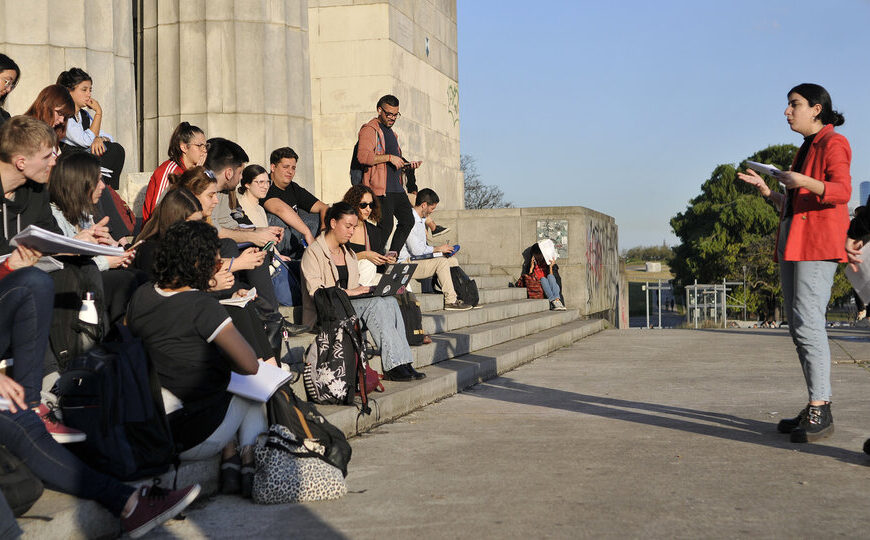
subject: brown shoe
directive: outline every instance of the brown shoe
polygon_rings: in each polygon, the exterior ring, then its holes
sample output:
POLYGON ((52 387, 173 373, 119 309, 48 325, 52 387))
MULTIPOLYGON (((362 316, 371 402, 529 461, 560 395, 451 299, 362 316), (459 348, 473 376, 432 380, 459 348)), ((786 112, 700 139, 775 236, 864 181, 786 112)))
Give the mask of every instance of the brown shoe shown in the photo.
POLYGON ((473 309, 473 306, 466 304, 458 299, 453 303, 445 303, 444 308, 446 310, 451 310, 460 311, 469 310, 473 309))

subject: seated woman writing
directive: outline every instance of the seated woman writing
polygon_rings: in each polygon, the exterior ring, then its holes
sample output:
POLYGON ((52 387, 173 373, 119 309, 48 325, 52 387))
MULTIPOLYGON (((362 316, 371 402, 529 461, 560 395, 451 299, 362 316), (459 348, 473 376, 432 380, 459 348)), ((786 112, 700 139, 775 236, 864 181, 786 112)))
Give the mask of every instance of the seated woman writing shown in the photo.
POLYGON ((237 471, 240 463, 242 490, 249 489, 253 476, 253 446, 258 435, 267 429, 265 405, 228 393, 231 370, 243 374, 256 374, 259 367, 255 352, 234 326, 224 307, 213 297, 204 292, 221 264, 217 231, 210 225, 201 221, 184 221, 171 226, 162 240, 154 261, 155 283, 142 286, 130 302, 127 318, 131 331, 142 339, 159 375, 163 387, 180 401, 181 408, 167 415, 175 441, 184 449, 179 456, 184 460, 204 459, 222 453, 222 471, 237 471), (236 439, 242 448, 240 461, 236 449, 236 439))
POLYGON ((398 303, 391 297, 354 298, 369 292, 371 287, 360 285, 357 255, 346 246, 358 225, 357 211, 345 202, 338 202, 327 211, 324 230, 306 250, 302 258, 303 296, 303 324, 312 326, 316 321, 316 313, 313 301, 314 292, 321 287, 338 286, 347 293, 358 316, 365 324, 380 350, 385 379, 397 381, 406 381, 425 378, 425 374, 416 371, 412 366, 413 358, 406 337, 404 325, 398 303))

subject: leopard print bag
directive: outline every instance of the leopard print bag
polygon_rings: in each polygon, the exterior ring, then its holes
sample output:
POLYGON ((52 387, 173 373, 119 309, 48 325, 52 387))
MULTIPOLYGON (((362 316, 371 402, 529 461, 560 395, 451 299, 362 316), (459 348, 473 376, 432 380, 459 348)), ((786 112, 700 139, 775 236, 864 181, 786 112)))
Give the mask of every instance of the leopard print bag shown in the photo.
POLYGON ((261 504, 276 504, 337 499, 347 494, 347 487, 341 471, 318 457, 323 455, 325 448, 314 439, 299 441, 289 429, 279 424, 272 424, 267 435, 261 437, 254 450, 256 466, 252 492, 252 497, 255 502, 261 504))

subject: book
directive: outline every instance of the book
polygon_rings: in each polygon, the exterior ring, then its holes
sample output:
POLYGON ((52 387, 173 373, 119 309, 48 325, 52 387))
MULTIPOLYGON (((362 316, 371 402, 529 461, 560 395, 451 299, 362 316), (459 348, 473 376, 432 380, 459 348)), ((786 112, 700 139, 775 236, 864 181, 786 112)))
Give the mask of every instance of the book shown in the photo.
POLYGON ((253 375, 243 375, 233 372, 227 390, 232 393, 255 401, 264 402, 268 401, 274 392, 293 377, 293 374, 273 365, 260 361, 257 374, 253 375))
POLYGON ((241 297, 234 297, 220 300, 219 303, 223 305, 240 307, 241 308, 245 307, 251 300, 255 299, 257 295, 257 291, 255 287, 250 288, 246 295, 241 297))
POLYGON ((440 252, 434 252, 430 253, 421 255, 413 255, 409 257, 411 261, 419 260, 423 260, 435 258, 444 256, 444 254, 440 252))
POLYGON ((123 255, 124 251, 122 247, 97 244, 64 236, 41 228, 31 224, 10 240, 9 244, 14 247, 20 244, 39 251, 44 255, 53 254, 66 254, 95 256, 99 255, 108 256, 118 256, 123 255))

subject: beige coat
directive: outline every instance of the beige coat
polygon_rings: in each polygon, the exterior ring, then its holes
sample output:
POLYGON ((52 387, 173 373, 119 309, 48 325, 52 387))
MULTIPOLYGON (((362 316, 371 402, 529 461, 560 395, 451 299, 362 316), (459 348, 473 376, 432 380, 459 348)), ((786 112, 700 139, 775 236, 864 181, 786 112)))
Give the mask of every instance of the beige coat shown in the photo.
MULTIPOLYGON (((326 243, 325 234, 321 234, 315 240, 304 252, 301 262, 301 269, 303 288, 303 325, 312 325, 316 324, 317 314, 313 299, 313 295, 318 288, 335 286, 339 277, 337 268, 329 256, 329 249, 326 243)), ((348 289, 359 287, 359 277, 358 262, 355 253, 342 244, 348 271, 348 289)))

